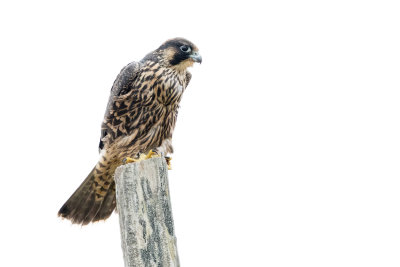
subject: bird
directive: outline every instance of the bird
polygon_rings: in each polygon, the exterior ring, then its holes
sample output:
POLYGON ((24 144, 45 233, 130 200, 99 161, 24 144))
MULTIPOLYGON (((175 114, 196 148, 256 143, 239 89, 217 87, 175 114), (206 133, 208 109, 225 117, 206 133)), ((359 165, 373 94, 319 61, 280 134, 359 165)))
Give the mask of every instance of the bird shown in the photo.
POLYGON ((166 41, 138 62, 131 62, 122 69, 113 83, 101 128, 99 147, 99 160, 87 177, 59 210, 58 216, 69 220, 75 224, 84 225, 109 218, 116 206, 116 196, 114 176, 115 169, 122 164, 136 161, 155 156, 165 156, 169 165, 169 155, 173 153, 172 137, 182 96, 190 81, 192 76, 188 69, 196 63, 202 63, 202 58, 196 45, 184 38, 174 38, 166 41))

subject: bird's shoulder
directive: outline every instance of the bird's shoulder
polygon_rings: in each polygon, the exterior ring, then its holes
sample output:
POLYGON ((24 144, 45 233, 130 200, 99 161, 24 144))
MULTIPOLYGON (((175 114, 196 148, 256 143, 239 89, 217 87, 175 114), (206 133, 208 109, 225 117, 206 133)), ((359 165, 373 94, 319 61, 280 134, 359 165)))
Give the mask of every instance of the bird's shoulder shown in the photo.
POLYGON ((111 93, 110 96, 119 96, 127 93, 130 91, 132 84, 137 78, 139 74, 142 67, 142 64, 139 62, 132 62, 127 65, 121 69, 120 73, 117 76, 115 80, 111 89, 111 93))

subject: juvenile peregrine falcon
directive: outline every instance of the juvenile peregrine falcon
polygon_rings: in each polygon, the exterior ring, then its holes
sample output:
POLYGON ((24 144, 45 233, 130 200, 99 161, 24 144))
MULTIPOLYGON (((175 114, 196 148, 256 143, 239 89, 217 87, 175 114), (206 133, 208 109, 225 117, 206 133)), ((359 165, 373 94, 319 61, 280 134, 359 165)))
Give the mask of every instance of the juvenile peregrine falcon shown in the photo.
POLYGON ((101 129, 101 135, 99 147, 100 153, 100 159, 88 176, 57 213, 61 217, 69 219, 74 223, 85 225, 91 222, 107 219, 115 208, 116 203, 115 190, 115 183, 113 179, 114 171, 126 159, 136 158, 142 154, 156 153, 160 155, 166 155, 173 152, 171 140, 177 116, 179 105, 182 95, 190 81, 192 75, 186 70, 196 62, 201 63, 202 58, 194 44, 184 38, 175 38, 167 41, 154 51, 145 56, 140 62, 132 62, 123 68, 113 84, 101 129))

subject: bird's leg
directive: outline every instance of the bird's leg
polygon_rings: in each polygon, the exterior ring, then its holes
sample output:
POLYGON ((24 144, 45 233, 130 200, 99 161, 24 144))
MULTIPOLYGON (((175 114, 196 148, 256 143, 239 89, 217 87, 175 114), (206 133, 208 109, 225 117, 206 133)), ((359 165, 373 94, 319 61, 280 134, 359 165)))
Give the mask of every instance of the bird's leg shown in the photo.
POLYGON ((168 156, 166 156, 165 159, 167 163, 168 169, 169 170, 173 169, 172 168, 171 163, 172 158, 168 156))

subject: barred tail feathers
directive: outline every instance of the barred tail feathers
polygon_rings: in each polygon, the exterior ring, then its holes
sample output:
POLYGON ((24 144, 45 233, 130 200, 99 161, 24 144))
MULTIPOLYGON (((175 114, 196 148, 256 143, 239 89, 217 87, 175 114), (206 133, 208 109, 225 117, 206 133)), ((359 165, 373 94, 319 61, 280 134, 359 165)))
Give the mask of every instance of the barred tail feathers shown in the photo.
POLYGON ((109 166, 105 166, 99 162, 83 182, 60 209, 57 216, 71 220, 72 223, 86 225, 89 223, 107 219, 112 213, 116 206, 115 195, 115 183, 112 177, 114 172, 109 166))

